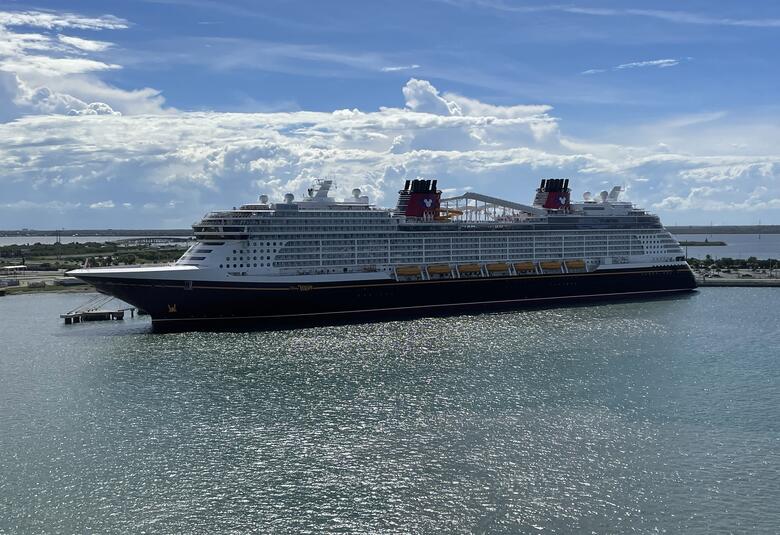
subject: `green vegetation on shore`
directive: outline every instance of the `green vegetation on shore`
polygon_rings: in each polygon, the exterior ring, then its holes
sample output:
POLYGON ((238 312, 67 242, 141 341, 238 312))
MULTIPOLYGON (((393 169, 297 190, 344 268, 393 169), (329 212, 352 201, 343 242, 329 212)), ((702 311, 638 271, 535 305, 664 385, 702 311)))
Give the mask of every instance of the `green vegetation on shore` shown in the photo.
POLYGON ((728 269, 748 269, 752 270, 763 269, 777 269, 780 265, 776 259, 770 259, 760 260, 752 256, 747 259, 734 259, 726 257, 715 260, 710 255, 706 255, 704 259, 691 258, 687 258, 689 265, 695 269, 717 269, 721 270, 728 269))
POLYGON ((127 265, 151 263, 162 263, 176 261, 182 254, 185 247, 177 246, 155 247, 147 246, 122 247, 114 242, 89 242, 87 243, 67 243, 19 245, 0 246, 0 267, 7 265, 26 264, 28 269, 41 270, 74 269, 83 265, 85 259, 89 259, 89 265, 96 267, 100 266, 127 265))
POLYGON ((0 230, 0 237, 11 237, 20 236, 25 237, 48 236, 60 236, 64 237, 87 236, 127 236, 150 237, 170 236, 183 237, 191 237, 193 233, 192 229, 64 229, 54 230, 22 229, 20 230, 0 230))

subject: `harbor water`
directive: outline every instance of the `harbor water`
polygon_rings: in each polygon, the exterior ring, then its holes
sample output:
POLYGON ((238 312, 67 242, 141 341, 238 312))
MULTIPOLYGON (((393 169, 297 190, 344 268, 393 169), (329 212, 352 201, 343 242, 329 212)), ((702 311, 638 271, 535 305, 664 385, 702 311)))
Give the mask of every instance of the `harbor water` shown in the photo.
POLYGON ((780 524, 780 328, 775 313, 780 289, 706 288, 688 296, 674 299, 270 332, 153 334, 148 318, 65 326, 57 315, 88 299, 88 295, 45 294, 0 297, 0 533, 323 533, 625 533, 776 533, 780 524))
POLYGON ((683 247, 689 258, 705 259, 707 254, 714 259, 727 258, 738 259, 746 259, 752 256, 761 259, 780 259, 780 234, 679 234, 674 237, 680 241, 687 241, 702 242, 706 240, 710 242, 722 241, 727 245, 720 246, 695 246, 683 247))

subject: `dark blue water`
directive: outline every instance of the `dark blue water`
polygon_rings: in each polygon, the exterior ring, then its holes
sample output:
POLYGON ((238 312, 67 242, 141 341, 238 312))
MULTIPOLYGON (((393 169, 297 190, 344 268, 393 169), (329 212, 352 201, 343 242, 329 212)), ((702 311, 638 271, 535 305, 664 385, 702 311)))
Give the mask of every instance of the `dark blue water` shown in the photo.
POLYGON ((0 298, 0 533, 339 532, 372 533, 560 533, 572 532, 775 533, 780 527, 780 328, 776 313, 779 289, 709 288, 683 299, 267 333, 150 334, 148 320, 63 326, 56 315, 87 299, 82 295, 26 295, 0 298))

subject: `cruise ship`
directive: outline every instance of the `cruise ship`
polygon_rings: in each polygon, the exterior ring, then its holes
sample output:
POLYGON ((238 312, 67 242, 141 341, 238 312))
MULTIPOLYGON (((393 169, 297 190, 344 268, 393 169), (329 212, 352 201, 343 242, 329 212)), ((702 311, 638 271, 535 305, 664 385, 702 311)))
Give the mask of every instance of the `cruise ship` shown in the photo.
POLYGON ((620 199, 621 187, 595 194, 584 193, 582 202, 572 202, 568 179, 542 179, 530 205, 472 192, 443 199, 436 180, 406 180, 394 209, 377 208, 357 188, 347 200, 336 200, 331 196, 332 180, 317 180, 300 201, 288 192, 280 202, 270 202, 267 195, 260 195, 257 201, 229 210, 211 212, 193 226, 196 242, 173 264, 167 266, 78 269, 69 274, 94 285, 101 293, 110 294, 150 313, 155 327, 211 328, 248 322, 260 328, 290 322, 365 321, 389 317, 463 313, 544 305, 565 305, 602 299, 641 298, 693 291, 697 285, 677 240, 662 226, 659 217, 620 199))

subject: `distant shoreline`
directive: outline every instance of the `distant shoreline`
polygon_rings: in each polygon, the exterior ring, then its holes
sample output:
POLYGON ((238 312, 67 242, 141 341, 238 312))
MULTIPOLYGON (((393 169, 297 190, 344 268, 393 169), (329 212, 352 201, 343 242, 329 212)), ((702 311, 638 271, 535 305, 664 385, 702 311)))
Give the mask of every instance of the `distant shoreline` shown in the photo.
MULTIPOLYGON (((0 230, 0 237, 13 237, 58 236, 68 237, 83 236, 123 236, 154 237, 165 236, 178 237, 182 236, 187 237, 193 236, 193 229, 59 229, 22 229, 18 230, 0 230)), ((736 225, 702 226, 667 226, 666 229, 673 234, 677 235, 682 234, 780 234, 780 225, 736 225)))
POLYGON ((723 241, 687 241, 683 240, 679 242, 681 246, 686 247, 686 246, 697 247, 702 246, 700 247, 721 246, 727 246, 727 243, 723 241))
POLYGON ((121 236, 156 237, 165 236, 178 237, 182 236, 186 237, 193 236, 193 229, 72 229, 50 230, 23 229, 21 230, 0 230, 0 237, 18 237, 53 236, 71 237, 86 236, 121 236))
POLYGON ((725 225, 723 226, 665 226, 666 230, 675 235, 684 234, 780 234, 780 225, 725 225))

